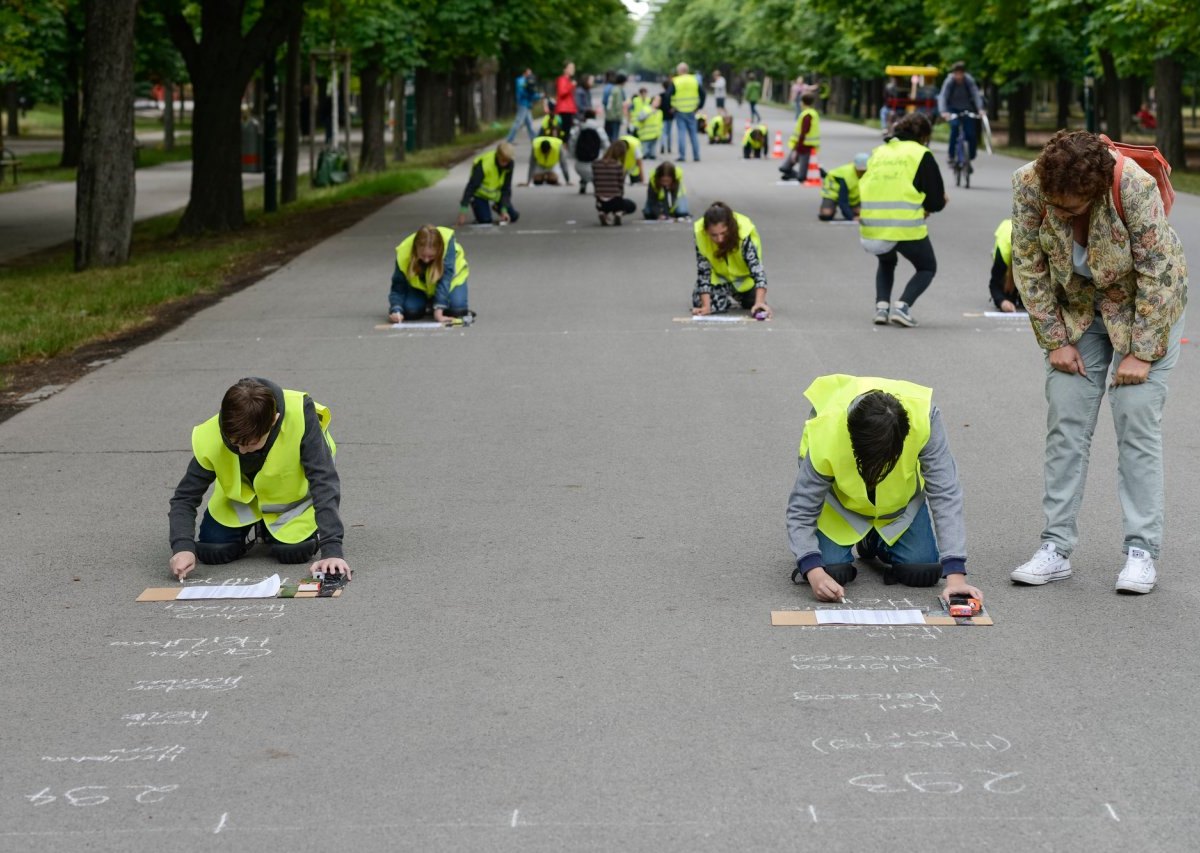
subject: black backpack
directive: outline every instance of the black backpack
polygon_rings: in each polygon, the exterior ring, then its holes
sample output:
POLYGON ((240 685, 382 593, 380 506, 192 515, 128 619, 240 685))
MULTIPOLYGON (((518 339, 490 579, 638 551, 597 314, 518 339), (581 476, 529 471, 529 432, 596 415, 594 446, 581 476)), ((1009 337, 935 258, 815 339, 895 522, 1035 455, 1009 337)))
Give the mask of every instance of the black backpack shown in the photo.
POLYGON ((585 126, 580 132, 576 142, 575 156, 577 161, 584 162, 593 162, 599 157, 601 149, 601 142, 600 137, 596 129, 585 126))

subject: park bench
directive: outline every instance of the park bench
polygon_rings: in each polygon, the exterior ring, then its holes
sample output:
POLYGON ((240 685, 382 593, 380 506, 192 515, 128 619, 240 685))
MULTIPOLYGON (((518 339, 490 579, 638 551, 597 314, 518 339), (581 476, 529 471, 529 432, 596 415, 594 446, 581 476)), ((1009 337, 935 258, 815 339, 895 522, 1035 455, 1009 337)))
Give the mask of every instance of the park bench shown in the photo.
POLYGON ((12 182, 15 186, 18 182, 18 174, 21 163, 14 152, 6 148, 0 148, 0 183, 3 183, 5 170, 11 170, 12 176, 12 182))

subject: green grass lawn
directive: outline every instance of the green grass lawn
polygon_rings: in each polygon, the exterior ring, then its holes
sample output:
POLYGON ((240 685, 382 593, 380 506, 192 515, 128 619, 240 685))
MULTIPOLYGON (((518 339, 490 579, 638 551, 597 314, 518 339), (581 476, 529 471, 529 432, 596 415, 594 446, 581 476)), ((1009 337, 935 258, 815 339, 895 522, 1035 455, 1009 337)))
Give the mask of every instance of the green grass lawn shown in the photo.
MULTIPOLYGON (((17 191, 30 183, 47 181, 70 182, 76 179, 76 168, 64 168, 59 166, 61 155, 59 151, 24 154, 19 157, 20 162, 19 183, 14 185, 11 181, 11 177, 6 171, 4 184, 0 186, 0 193, 17 191)), ((169 162, 187 161, 191 159, 190 134, 177 135, 175 149, 166 152, 161 143, 139 146, 137 158, 137 168, 147 168, 169 162)))
MULTIPOLYGON (((242 270, 256 257, 288 245, 294 229, 314 216, 369 198, 387 199, 427 187, 444 177, 445 167, 464 158, 479 147, 506 135, 505 127, 458 138, 454 145, 416 152, 405 162, 393 164, 384 172, 357 176, 346 184, 320 189, 311 187, 302 175, 297 201, 270 215, 264 214, 261 188, 246 192, 247 227, 227 236, 177 237, 175 233, 181 214, 162 216, 135 224, 131 262, 123 267, 73 272, 71 250, 14 263, 0 270, 0 345, 0 366, 53 357, 87 343, 109 339, 151 323, 156 309, 180 298, 221 290, 235 271, 242 270)), ((385 257, 390 245, 380 248, 385 257)))

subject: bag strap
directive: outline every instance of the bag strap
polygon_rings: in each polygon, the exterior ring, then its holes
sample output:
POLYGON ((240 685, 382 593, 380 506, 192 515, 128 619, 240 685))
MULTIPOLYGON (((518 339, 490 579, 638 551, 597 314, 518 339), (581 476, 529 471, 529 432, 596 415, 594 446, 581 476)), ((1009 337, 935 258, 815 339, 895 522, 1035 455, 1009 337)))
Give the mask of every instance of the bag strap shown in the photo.
POLYGON ((1121 197, 1120 184, 1126 157, 1114 143, 1105 134, 1100 134, 1099 139, 1115 154, 1116 160, 1113 182, 1112 193, 1113 202, 1119 217, 1124 225, 1126 224, 1121 197))

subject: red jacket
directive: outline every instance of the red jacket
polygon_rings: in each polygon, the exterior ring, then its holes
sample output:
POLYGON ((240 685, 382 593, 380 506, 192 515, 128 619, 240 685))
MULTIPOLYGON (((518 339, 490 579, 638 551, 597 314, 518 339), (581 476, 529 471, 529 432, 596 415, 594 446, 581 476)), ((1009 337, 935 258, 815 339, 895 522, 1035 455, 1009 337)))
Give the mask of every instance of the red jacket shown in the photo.
POLYGON ((575 100, 575 84, 571 78, 564 74, 557 78, 556 84, 555 113, 560 114, 575 114, 577 110, 575 100))

